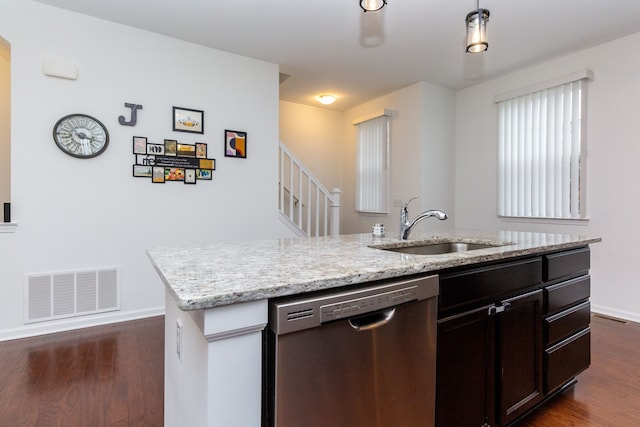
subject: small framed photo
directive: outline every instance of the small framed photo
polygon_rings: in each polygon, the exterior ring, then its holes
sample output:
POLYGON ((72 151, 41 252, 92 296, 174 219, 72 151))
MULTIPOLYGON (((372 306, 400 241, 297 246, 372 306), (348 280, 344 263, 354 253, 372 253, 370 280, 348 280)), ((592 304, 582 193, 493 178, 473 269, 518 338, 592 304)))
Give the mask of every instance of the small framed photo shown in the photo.
POLYGON ((147 143, 146 146, 148 155, 164 155, 165 151, 165 145, 163 144, 155 144, 147 143))
POLYGON ((200 143, 196 142, 195 157, 198 158, 206 158, 207 156, 207 144, 205 143, 200 143))
POLYGON ((246 132, 231 130, 225 130, 225 157, 246 158, 247 154, 247 134, 246 132))
POLYGON ((199 162, 199 168, 202 169, 215 170, 215 159, 200 159, 199 162))
POLYGON ((177 141, 175 140, 170 140, 166 139, 164 140, 165 150, 165 156, 176 156, 177 154, 177 141))
POLYGON ((146 178, 152 177, 152 166, 142 165, 133 165, 133 176, 136 177, 148 177, 146 178))
POLYGON ((177 155, 183 157, 196 157, 196 145, 186 144, 177 143, 177 155))
POLYGON ((212 180, 212 170, 206 169, 196 169, 196 179, 199 180, 212 180))
POLYGON ((172 167, 168 167, 164 168, 165 173, 164 177, 165 181, 184 181, 185 177, 185 170, 184 168, 172 167))
POLYGON ((189 109, 180 107, 173 106, 173 130, 176 131, 203 134, 204 132, 204 112, 200 110, 189 109))
POLYGON ((165 168, 160 166, 153 166, 152 173, 152 182, 155 183, 165 183, 165 168))
POLYGON ((184 182, 186 184, 196 184, 196 169, 185 169, 184 182))
POLYGON ((138 136, 134 136, 133 139, 133 153, 136 154, 147 154, 147 138, 145 137, 138 136))

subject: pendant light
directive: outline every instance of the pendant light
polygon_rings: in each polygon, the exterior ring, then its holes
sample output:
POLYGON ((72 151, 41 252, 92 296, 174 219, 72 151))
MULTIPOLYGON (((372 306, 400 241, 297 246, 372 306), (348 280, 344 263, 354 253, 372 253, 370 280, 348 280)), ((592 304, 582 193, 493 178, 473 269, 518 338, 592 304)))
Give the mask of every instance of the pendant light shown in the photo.
POLYGON ((466 53, 478 53, 488 50, 488 45, 486 31, 487 22, 488 22, 490 14, 489 10, 479 8, 479 0, 476 0, 476 9, 467 14, 465 21, 466 21, 466 53))
POLYGON ((359 0, 360 6, 363 10, 364 12, 371 11, 376 11, 381 9, 387 4, 386 0, 359 0))

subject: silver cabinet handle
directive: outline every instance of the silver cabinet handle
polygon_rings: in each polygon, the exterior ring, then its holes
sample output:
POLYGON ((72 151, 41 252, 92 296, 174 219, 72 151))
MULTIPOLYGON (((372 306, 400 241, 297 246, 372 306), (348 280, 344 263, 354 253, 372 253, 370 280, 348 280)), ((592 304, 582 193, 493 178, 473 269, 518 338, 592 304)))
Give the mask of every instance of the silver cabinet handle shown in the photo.
POLYGON ((357 331, 365 331, 377 328, 391 321, 394 316, 396 308, 386 310, 382 311, 369 315, 357 318, 351 319, 348 321, 350 326, 357 331))
POLYGON ((488 308, 488 315, 491 316, 496 315, 502 313, 511 309, 511 304, 507 302, 499 305, 494 305, 488 308))

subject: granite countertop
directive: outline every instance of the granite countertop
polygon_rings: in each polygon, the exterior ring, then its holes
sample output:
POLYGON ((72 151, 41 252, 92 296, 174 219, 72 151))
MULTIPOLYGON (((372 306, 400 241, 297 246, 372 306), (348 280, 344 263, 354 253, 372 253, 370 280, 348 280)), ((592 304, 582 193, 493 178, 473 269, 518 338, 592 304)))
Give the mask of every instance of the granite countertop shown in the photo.
POLYGON ((236 242, 215 242, 205 246, 173 247, 160 247, 147 250, 149 258, 181 310, 195 310, 302 293, 388 278, 435 271, 453 267, 503 259, 587 245, 602 240, 578 235, 504 231, 485 232, 462 230, 456 230, 446 233, 433 234, 414 232, 408 241, 398 240, 397 236, 374 237, 371 233, 310 238, 297 238, 236 242), (427 240, 438 242, 464 241, 503 245, 465 252, 436 255, 412 255, 372 248, 377 245, 390 246, 414 245, 427 240))

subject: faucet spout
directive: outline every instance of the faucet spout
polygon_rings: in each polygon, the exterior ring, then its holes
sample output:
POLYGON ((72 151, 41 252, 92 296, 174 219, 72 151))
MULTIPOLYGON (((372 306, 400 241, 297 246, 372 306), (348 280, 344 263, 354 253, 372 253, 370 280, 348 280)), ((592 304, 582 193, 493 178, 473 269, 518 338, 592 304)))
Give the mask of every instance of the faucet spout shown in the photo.
POLYGON ((441 220, 445 220, 449 217, 447 215, 444 211, 438 210, 429 210, 424 212, 420 214, 412 221, 408 221, 408 215, 407 202, 401 210, 401 214, 400 237, 401 240, 407 240, 414 226, 421 221, 426 218, 431 217, 435 217, 441 220))

